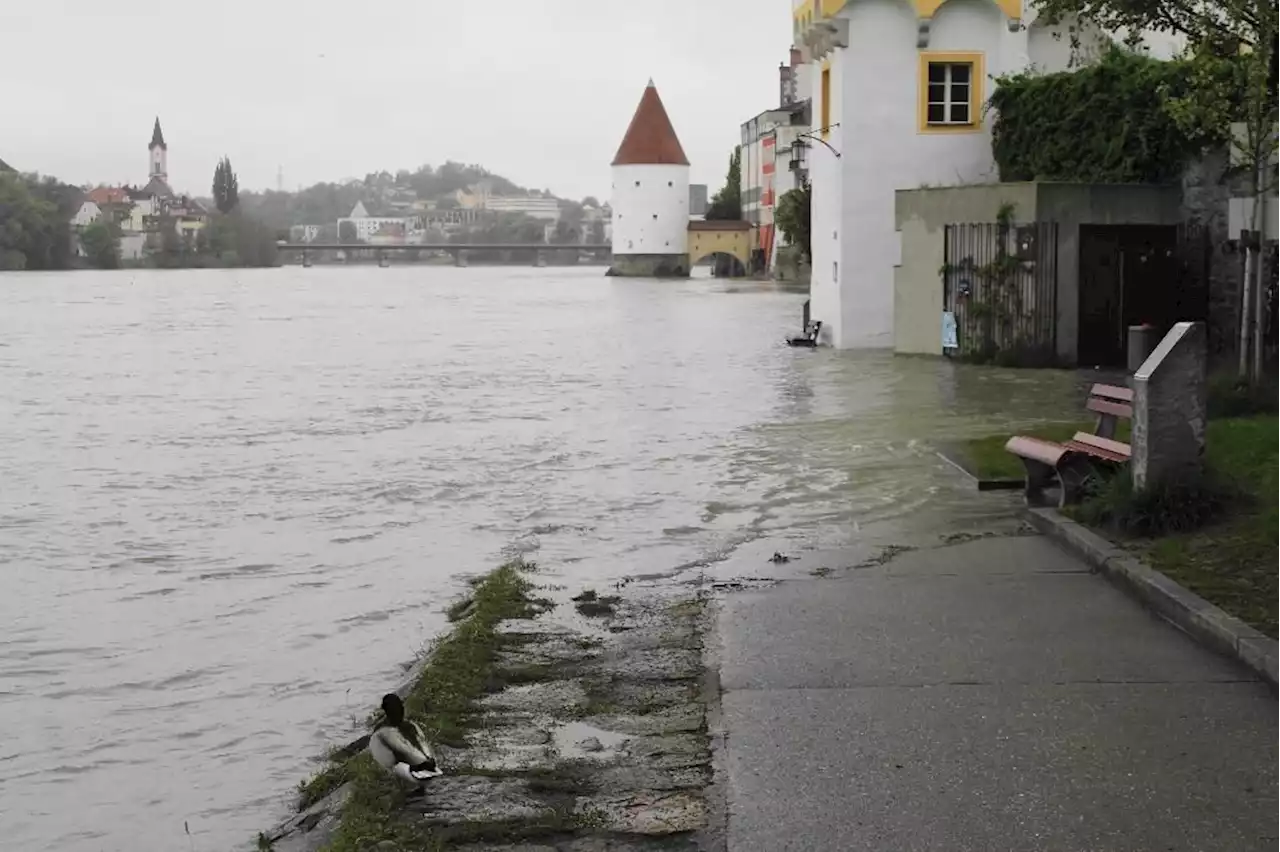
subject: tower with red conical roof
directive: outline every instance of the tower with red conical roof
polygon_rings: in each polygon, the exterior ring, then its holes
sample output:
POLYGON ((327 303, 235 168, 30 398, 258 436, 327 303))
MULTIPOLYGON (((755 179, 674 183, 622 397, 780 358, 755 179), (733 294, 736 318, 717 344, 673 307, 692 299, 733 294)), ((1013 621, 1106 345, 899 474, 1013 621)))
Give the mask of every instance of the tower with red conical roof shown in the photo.
POLYGON ((650 79, 612 163, 612 275, 643 277, 683 277, 689 275, 688 230, 689 163, 655 86, 650 79))

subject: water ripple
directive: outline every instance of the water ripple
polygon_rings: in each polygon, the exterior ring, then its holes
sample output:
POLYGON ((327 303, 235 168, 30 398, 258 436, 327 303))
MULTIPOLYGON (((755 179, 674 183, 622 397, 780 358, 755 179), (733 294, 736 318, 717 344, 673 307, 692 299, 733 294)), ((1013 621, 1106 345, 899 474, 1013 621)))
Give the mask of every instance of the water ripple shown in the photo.
POLYGON ((592 269, 357 268, 0 275, 0 563, 0 724, 5 848, 78 852, 133 848, 137 825, 150 826, 155 848, 231 848, 269 823, 326 742, 344 736, 430 635, 444 628, 443 605, 506 554, 532 553, 565 583, 593 584, 701 569, 766 536, 864 536, 873 526, 915 522, 946 477, 923 442, 1041 420, 1072 404, 1075 377, 1057 372, 1045 378, 872 353, 795 352, 780 341, 797 324, 804 296, 759 283, 607 281, 592 269), (191 756, 203 767, 193 784, 191 756))

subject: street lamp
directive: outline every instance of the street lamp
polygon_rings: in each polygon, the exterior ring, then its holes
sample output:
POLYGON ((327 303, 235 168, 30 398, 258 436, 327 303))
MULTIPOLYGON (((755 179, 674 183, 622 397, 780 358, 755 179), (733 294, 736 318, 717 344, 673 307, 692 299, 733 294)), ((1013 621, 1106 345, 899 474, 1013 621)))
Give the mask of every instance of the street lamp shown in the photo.
POLYGON ((798 135, 791 144, 792 156, 789 165, 791 171, 801 171, 805 151, 811 146, 803 140, 810 139, 817 141, 833 153, 836 158, 841 158, 841 153, 819 136, 832 128, 840 127, 839 122, 826 127, 798 135))

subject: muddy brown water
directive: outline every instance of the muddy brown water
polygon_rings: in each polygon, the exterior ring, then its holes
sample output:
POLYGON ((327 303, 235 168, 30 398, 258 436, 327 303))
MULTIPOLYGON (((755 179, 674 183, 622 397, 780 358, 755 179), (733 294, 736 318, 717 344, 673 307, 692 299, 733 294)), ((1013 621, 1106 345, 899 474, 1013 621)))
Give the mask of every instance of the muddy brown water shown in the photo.
POLYGON ((803 294, 766 284, 696 279, 680 283, 603 279, 599 269, 360 268, 0 275, 0 731, 0 832, 6 848, 79 852, 122 849, 219 850, 240 845, 277 817, 324 744, 345 738, 425 640, 445 626, 441 608, 475 574, 518 551, 544 564, 549 583, 601 587, 627 577, 684 574, 742 552, 895 540, 906 529, 971 523, 1009 512, 1013 497, 972 493, 933 452, 934 443, 1076 414, 1081 377, 1069 373, 998 371, 877 353, 792 350, 781 341, 799 326, 803 294))

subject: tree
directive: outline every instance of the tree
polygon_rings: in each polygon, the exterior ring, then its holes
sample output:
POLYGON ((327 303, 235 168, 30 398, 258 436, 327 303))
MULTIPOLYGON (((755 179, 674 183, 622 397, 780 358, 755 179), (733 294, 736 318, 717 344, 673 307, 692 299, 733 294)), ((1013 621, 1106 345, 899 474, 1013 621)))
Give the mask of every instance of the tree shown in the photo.
POLYGON ((348 220, 344 220, 339 223, 338 230, 339 243, 355 243, 360 242, 357 229, 353 221, 348 220))
POLYGON ((806 261, 811 261, 811 188, 806 180, 800 187, 790 190, 782 195, 774 214, 774 222, 789 244, 794 245, 800 248, 806 261))
POLYGON ((594 196, 587 196, 582 199, 581 206, 585 208, 598 208, 601 206, 599 200, 594 196))
POLYGON ((99 269, 117 269, 121 264, 118 226, 100 219, 85 227, 80 234, 80 242, 86 257, 93 266, 99 269))
POLYGON ((73 254, 69 220, 78 201, 78 191, 51 178, 3 171, 0 175, 0 269, 18 269, 41 270, 68 268, 73 254))
POLYGON ((217 209, 224 214, 229 213, 236 208, 239 202, 238 189, 238 180, 232 168, 229 158, 224 156, 218 163, 215 169, 212 186, 213 198, 217 209))
POLYGON ((574 224, 564 219, 560 219, 556 224, 551 237, 551 242, 555 244, 564 245, 570 245, 579 243, 579 230, 574 224))
POLYGON ((1225 140, 1230 147, 1233 162, 1248 178, 1252 209, 1245 277, 1241 288, 1239 374, 1261 380, 1263 329, 1260 316, 1264 301, 1261 254, 1266 199, 1276 186, 1277 129, 1280 116, 1277 107, 1277 8, 1274 0, 1037 0, 1042 14, 1050 23, 1072 18, 1090 21, 1110 32, 1126 32, 1128 41, 1134 45, 1146 30, 1185 36, 1195 83, 1188 92, 1169 98, 1170 114, 1186 129, 1225 140), (1251 336, 1254 349, 1252 363, 1249 357, 1251 336))
POLYGON ((736 145, 730 158, 725 185, 714 195, 704 217, 708 220, 742 220, 741 187, 741 147, 736 145))

